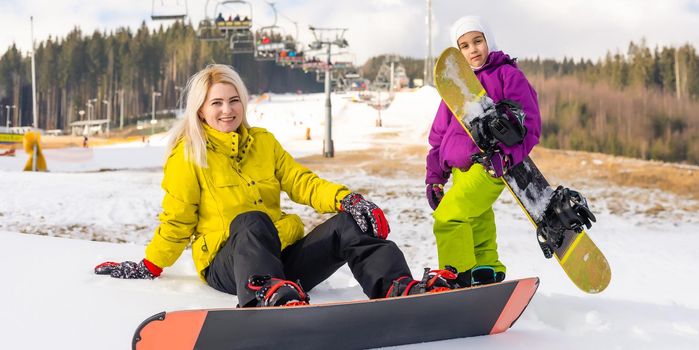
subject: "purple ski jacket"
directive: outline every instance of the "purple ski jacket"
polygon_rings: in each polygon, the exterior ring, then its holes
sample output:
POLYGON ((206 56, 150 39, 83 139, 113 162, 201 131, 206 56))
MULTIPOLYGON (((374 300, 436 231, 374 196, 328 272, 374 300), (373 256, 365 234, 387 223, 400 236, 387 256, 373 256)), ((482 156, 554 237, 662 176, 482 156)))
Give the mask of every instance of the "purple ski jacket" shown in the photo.
MULTIPOLYGON (((524 75, 517 67, 515 61, 501 51, 493 51, 488 56, 486 63, 474 72, 485 89, 488 95, 496 103, 503 99, 508 99, 518 102, 526 115, 524 124, 527 130, 526 137, 522 143, 511 147, 501 146, 503 153, 510 156, 513 165, 521 162, 538 142, 541 131, 541 118, 537 98, 537 94, 524 75)), ((480 152, 476 145, 459 123, 443 101, 441 101, 432 125, 428 140, 431 147, 426 159, 426 184, 445 184, 451 174, 451 169, 455 167, 464 170, 472 166, 471 156, 480 152)))

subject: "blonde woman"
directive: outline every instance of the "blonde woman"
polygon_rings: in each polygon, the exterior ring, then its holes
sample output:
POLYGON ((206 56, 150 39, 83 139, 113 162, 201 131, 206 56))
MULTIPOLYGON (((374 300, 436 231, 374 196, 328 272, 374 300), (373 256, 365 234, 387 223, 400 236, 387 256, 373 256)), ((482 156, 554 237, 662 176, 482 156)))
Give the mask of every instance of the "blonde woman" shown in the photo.
POLYGON ((342 185, 324 180, 294 160, 268 130, 249 126, 246 117, 248 94, 243 81, 231 67, 224 65, 210 65, 193 76, 188 83, 185 117, 173 130, 162 186, 165 191, 159 225, 145 251, 145 258, 139 262, 106 262, 95 267, 95 273, 120 278, 154 278, 160 276, 162 269, 172 265, 190 243, 194 262, 201 279, 217 290, 238 296, 240 307, 308 304, 309 299, 305 291, 313 288, 347 262, 368 298, 378 298, 444 290, 449 287, 448 279, 457 277, 451 270, 432 271, 420 281, 413 280, 402 253, 393 242, 386 239, 390 229, 383 212, 378 206, 342 185), (304 226, 299 216, 282 212, 280 206, 280 192, 285 191, 294 202, 310 206, 322 213, 340 212, 304 236, 304 226))

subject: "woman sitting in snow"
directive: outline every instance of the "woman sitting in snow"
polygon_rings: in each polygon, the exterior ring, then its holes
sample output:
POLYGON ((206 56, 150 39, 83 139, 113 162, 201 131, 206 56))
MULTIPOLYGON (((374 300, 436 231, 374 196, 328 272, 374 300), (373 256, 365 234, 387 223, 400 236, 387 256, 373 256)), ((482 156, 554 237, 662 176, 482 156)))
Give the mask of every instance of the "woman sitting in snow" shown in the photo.
POLYGON ((414 281, 403 255, 394 242, 385 239, 391 231, 382 210, 358 193, 351 192, 347 187, 324 180, 294 160, 268 130, 249 126, 246 116, 248 93, 243 81, 231 67, 224 65, 210 65, 193 76, 188 83, 185 117, 173 130, 162 186, 165 191, 159 225, 145 251, 145 258, 139 262, 106 262, 95 267, 96 274, 108 274, 113 277, 150 279, 160 276, 162 269, 173 264, 191 242, 193 260, 201 279, 217 290, 237 295, 240 307, 308 304, 309 299, 304 290, 311 290, 347 262, 369 299, 448 290, 456 271, 439 270, 427 272, 422 281, 414 281), (299 216, 282 212, 280 206, 280 192, 285 191, 293 201, 310 206, 322 213, 340 212, 304 236, 304 226, 299 216))

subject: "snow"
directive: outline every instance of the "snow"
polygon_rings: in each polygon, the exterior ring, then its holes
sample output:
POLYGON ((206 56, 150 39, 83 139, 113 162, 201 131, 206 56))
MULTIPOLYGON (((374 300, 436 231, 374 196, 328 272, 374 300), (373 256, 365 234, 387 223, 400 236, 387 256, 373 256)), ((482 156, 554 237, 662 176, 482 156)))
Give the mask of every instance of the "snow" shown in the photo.
MULTIPOLYGON (((17 157, 0 157, 0 241, 4 248, 0 256, 0 266, 5 268, 0 295, 1 349, 129 349, 133 332, 143 319, 161 311, 236 306, 236 298, 210 288, 197 277, 189 250, 157 280, 119 280, 93 274, 92 268, 101 261, 141 260, 159 213, 165 135, 155 135, 147 145, 140 142, 103 148, 46 150, 49 173, 21 173, 26 156, 19 151, 17 157)), ((577 290, 555 262, 542 258, 532 227, 506 190, 496 205, 499 251, 508 268, 507 278, 541 277, 541 285, 531 304, 512 329, 500 335, 451 340, 397 347, 403 349, 462 348, 501 349, 563 348, 572 349, 699 349, 699 282, 694 276, 697 257, 699 214, 687 208, 696 208, 696 201, 660 191, 629 187, 611 189, 608 184, 586 179, 575 186, 586 194, 599 220, 588 233, 606 254, 614 273, 608 290, 593 296, 577 290), (658 204, 671 209, 650 216, 642 213, 658 204), (618 198, 652 198, 651 202, 629 201, 619 205, 618 198)), ((423 173, 403 173, 392 176, 378 176, 359 167, 331 167, 317 172, 324 177, 364 191, 386 211, 392 230, 391 237, 404 252, 415 275, 420 275, 423 267, 437 265, 431 213, 424 198, 423 173)), ((434 89, 424 88, 418 91, 397 93, 392 105, 381 113, 384 128, 373 127, 378 112, 367 105, 351 102, 351 95, 333 95, 333 136, 336 152, 358 151, 378 146, 400 158, 399 150, 409 145, 426 145, 426 135, 439 99, 434 89)), ((275 95, 250 102, 250 124, 269 128, 295 157, 321 154, 324 129, 324 95, 275 95), (304 140, 307 127, 311 128, 312 141, 304 140)), ((366 298, 345 266, 311 292, 312 303, 366 298)), ((283 199, 284 210, 298 212, 307 224, 322 219, 310 209, 283 199)))

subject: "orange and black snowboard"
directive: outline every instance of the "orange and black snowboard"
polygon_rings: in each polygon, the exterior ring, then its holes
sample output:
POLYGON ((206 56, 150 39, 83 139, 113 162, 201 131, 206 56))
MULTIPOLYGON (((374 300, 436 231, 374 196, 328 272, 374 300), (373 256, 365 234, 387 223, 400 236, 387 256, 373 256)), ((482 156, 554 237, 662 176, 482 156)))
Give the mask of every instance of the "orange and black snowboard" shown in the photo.
POLYGON ((539 278, 527 278, 483 286, 437 293, 385 299, 289 307, 241 308, 163 312, 148 318, 137 329, 133 338, 133 349, 199 349, 203 350, 224 349, 276 348, 291 349, 354 349, 390 346, 501 333, 509 329, 524 311, 537 289, 539 278))

